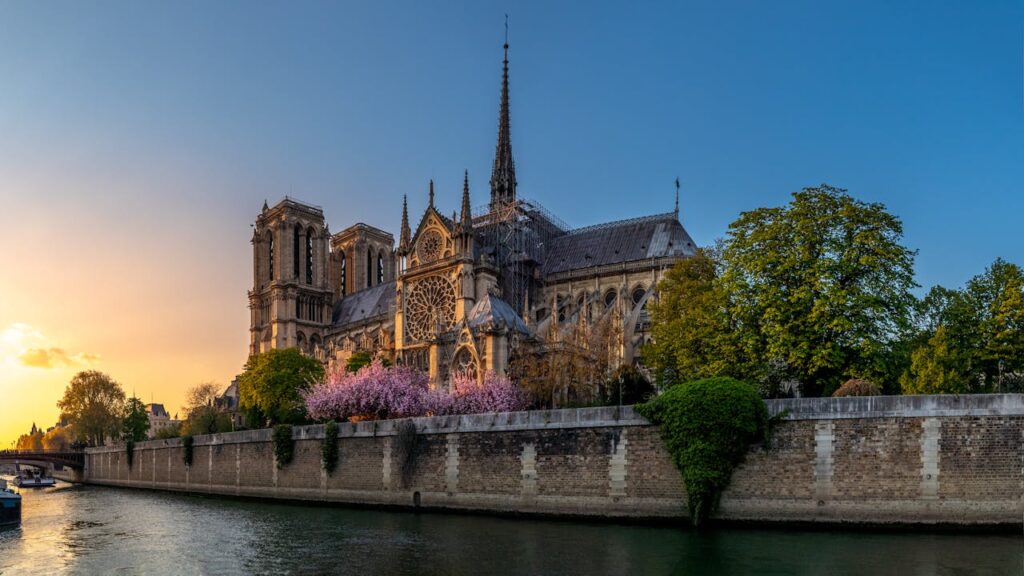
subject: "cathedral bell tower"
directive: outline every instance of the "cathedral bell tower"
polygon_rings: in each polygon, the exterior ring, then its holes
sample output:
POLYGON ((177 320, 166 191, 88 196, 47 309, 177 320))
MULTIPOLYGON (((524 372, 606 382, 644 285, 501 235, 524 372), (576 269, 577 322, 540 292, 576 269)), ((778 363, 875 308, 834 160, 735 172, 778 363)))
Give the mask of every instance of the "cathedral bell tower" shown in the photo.
POLYGON ((287 197, 271 208, 265 203, 255 223, 252 241, 254 262, 253 288, 249 292, 249 305, 251 313, 250 337, 250 355, 273 349, 296 347, 305 354, 324 359, 324 336, 331 323, 332 290, 329 285, 328 268, 330 234, 320 208, 298 202, 287 197))

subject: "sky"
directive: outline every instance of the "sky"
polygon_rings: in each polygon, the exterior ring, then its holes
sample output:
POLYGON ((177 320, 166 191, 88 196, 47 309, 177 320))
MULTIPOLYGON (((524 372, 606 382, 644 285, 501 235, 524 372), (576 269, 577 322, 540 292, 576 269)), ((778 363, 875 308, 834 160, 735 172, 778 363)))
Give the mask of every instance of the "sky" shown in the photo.
POLYGON ((97 2, 9 1, 0 4, 0 447, 7 447, 34 422, 47 428, 59 417, 55 404, 75 371, 101 369, 143 399, 180 411, 186 388, 208 380, 225 387, 242 368, 248 347, 247 291, 252 285, 251 225, 266 198, 271 204, 287 195, 322 207, 334 232, 360 221, 397 233, 404 193, 415 221, 426 205, 428 179, 435 179, 440 209, 458 208, 463 170, 468 168, 474 204, 484 204, 496 133, 505 13, 509 17, 512 135, 520 195, 536 200, 574 227, 672 210, 675 177, 681 181, 681 220, 699 245, 712 244, 743 210, 785 204, 793 191, 825 182, 845 189, 861 200, 883 203, 904 222, 906 245, 915 249, 918 284, 959 286, 999 257, 1024 265, 1020 218, 1024 208, 1024 1, 948 2, 444 2, 97 2))

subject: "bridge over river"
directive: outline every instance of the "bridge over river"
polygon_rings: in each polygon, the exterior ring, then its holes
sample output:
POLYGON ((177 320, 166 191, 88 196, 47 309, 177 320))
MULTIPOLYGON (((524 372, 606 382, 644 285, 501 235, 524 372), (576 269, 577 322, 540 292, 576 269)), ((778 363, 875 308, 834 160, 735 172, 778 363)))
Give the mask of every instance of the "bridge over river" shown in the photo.
POLYGON ((73 450, 0 450, 0 464, 11 463, 17 466, 29 466, 41 469, 53 477, 70 482, 76 482, 81 481, 85 462, 85 455, 83 451, 73 450))

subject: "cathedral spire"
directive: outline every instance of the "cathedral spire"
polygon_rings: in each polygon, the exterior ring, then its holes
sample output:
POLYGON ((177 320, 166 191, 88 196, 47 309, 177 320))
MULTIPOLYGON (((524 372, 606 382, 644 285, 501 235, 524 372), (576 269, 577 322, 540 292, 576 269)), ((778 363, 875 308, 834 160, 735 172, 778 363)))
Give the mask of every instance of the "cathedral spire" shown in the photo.
POLYGON ((434 184, 432 179, 430 179, 429 184, 429 191, 428 206, 433 208, 434 204, 434 184))
POLYGON ((407 196, 403 194, 403 204, 401 226, 399 250, 408 250, 411 239, 411 232, 408 219, 407 196))
POLYGON ((463 230, 469 232, 472 228, 472 217, 471 212, 469 191, 468 174, 468 170, 466 170, 464 174, 464 184, 461 209, 461 223, 463 230))
POLYGON ((509 97, 508 60, 507 21, 506 24, 506 40, 504 46, 504 55, 498 137, 490 184, 491 188, 491 210, 501 205, 514 202, 516 198, 516 177, 510 137, 510 116, 509 97))

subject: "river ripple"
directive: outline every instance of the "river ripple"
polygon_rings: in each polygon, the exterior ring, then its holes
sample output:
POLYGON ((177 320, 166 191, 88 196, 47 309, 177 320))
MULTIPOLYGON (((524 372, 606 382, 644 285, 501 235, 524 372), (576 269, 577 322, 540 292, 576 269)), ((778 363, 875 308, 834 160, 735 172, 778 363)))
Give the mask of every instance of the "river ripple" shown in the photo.
POLYGON ((565 575, 588 574, 840 575, 885 574, 913 575, 1024 574, 1024 539, 1016 535, 880 533, 824 531, 729 529, 697 532, 681 528, 495 518, 483 516, 392 512, 241 501, 158 492, 62 484, 52 489, 24 491, 23 526, 0 532, 0 575, 42 574, 282 574, 565 575))

